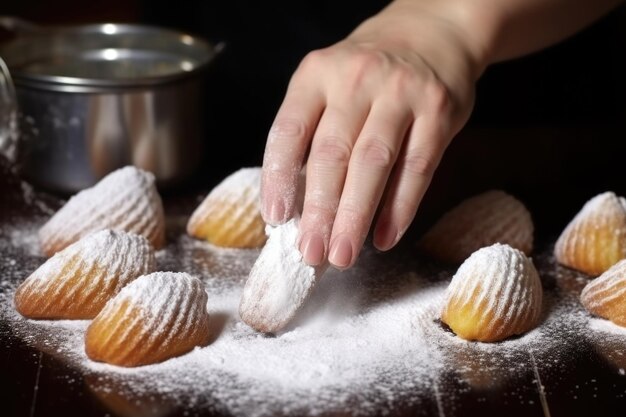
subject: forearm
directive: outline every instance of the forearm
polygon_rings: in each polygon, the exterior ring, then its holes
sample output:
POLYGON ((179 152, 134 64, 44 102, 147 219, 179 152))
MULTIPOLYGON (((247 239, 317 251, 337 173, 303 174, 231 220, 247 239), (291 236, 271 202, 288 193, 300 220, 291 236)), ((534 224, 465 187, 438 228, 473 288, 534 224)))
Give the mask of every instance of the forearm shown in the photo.
POLYGON ((534 52, 562 40, 590 24, 619 4, 622 0, 395 0, 378 15, 366 22, 357 31, 376 27, 391 35, 395 32, 398 38, 403 37, 420 49, 425 49, 427 54, 434 53, 433 59, 449 59, 454 54, 459 55, 459 59, 466 60, 468 75, 475 81, 488 65, 534 52), (437 51, 440 46, 453 51, 437 51))

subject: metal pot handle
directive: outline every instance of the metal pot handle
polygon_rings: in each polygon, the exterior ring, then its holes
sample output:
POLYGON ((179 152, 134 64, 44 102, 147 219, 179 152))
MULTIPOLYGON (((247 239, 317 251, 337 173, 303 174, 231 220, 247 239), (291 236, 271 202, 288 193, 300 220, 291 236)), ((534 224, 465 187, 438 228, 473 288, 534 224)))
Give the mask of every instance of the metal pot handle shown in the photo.
POLYGON ((14 160, 16 155, 16 139, 15 135, 17 111, 17 101, 14 87, 9 70, 4 60, 0 57, 0 153, 10 160, 14 160))
POLYGON ((8 67, 2 58, 0 56, 0 102, 2 105, 0 108, 14 110, 16 107, 16 96, 14 86, 8 67))

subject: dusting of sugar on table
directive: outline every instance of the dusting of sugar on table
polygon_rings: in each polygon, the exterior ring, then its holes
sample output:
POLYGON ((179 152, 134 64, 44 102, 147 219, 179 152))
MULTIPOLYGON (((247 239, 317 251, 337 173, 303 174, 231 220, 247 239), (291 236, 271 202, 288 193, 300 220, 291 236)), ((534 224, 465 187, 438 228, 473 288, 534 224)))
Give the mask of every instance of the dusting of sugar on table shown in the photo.
MULTIPOLYGON (((349 410, 354 415, 379 415, 401 408, 429 407, 428 398, 436 398, 443 408, 454 400, 454 391, 445 387, 452 382, 476 389, 484 389, 517 380, 529 372, 531 351, 541 372, 567 365, 566 356, 575 354, 581 334, 601 342, 607 334, 601 328, 607 324, 584 313, 576 298, 552 291, 546 293, 543 319, 537 328, 520 337, 493 344, 468 342, 458 338, 438 322, 442 298, 454 271, 435 269, 366 248, 357 265, 346 272, 331 270, 321 279, 312 296, 291 325, 276 337, 269 337, 255 332, 239 320, 237 310, 246 276, 260 251, 223 249, 192 239, 179 230, 168 231, 168 245, 156 254, 159 269, 186 272, 201 277, 207 292, 211 328, 215 336, 208 346, 159 364, 129 369, 93 362, 85 356, 83 338, 89 321, 27 321, 14 311, 12 297, 15 287, 43 262, 30 235, 42 224, 42 217, 17 219, 9 226, 3 225, 0 235, 0 268, 4 272, 0 284, 0 315, 16 335, 30 345, 66 363, 82 373, 86 384, 104 402, 125 398, 135 407, 153 407, 152 398, 161 397, 160 409, 208 410, 231 415, 267 416, 274 415, 326 415, 349 410)), ((612 331, 611 338, 626 339, 622 333, 612 331)))

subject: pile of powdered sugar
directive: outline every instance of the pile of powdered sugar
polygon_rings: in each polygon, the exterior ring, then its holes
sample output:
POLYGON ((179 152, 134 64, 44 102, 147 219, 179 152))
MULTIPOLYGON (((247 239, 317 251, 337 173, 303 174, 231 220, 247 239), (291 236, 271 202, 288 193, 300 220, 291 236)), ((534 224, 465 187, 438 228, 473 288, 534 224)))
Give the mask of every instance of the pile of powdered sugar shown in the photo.
POLYGON ((454 272, 423 263, 400 253, 379 254, 367 247, 356 266, 345 272, 327 271, 292 324, 274 337, 257 333, 239 320, 238 310, 243 284, 260 251, 219 248, 184 235, 183 220, 169 222, 168 245, 157 253, 158 270, 186 272, 199 277, 205 285, 213 337, 209 345, 163 363, 135 368, 123 368, 91 361, 84 354, 84 334, 89 321, 26 321, 13 309, 12 296, 16 286, 45 260, 38 254, 37 240, 28 238, 47 218, 43 215, 12 219, 11 224, 0 224, 0 318, 8 323, 16 336, 83 373, 85 383, 97 398, 113 410, 120 409, 142 411, 142 415, 165 415, 172 410, 194 411, 207 410, 230 415, 329 415, 339 413, 354 415, 382 415, 399 410, 414 410, 413 414, 431 414, 434 406, 442 415, 454 405, 454 386, 462 385, 472 389, 486 389, 523 378, 535 369, 540 373, 568 366, 567 356, 575 353, 581 333, 600 341, 619 339, 624 346, 626 334, 605 331, 585 313, 576 297, 563 290, 561 280, 575 278, 558 275, 552 263, 540 260, 538 268, 543 278, 556 285, 545 293, 543 320, 537 328, 520 337, 489 344, 464 341, 442 326, 438 318, 445 290, 454 272))

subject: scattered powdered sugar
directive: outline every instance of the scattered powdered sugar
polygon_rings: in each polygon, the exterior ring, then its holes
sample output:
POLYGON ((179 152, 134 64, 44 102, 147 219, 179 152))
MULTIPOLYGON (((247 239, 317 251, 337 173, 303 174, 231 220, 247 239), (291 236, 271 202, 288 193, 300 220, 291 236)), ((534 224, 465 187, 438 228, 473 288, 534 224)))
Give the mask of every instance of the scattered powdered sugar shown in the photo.
POLYGON ((620 375, 626 375, 626 328, 618 325, 606 319, 595 317, 589 320, 587 331, 584 333, 591 342, 595 351, 609 363, 613 366, 617 368, 620 375))
MULTIPOLYGON (((180 237, 159 254, 159 263, 175 268, 186 264, 193 275, 209 268, 198 259, 211 258, 211 275, 201 274, 207 291, 211 330, 214 335, 210 344, 159 364, 129 369, 90 361, 84 353, 84 335, 88 321, 32 321, 23 319, 13 311, 10 300, 12 288, 4 289, 0 312, 10 323, 17 335, 42 350, 81 370, 90 389, 104 402, 124 398, 130 404, 150 404, 159 397, 158 410, 193 410, 204 409, 231 415, 269 416, 274 415, 325 415, 348 409, 355 415, 379 415, 397 408, 418 408, 439 392, 455 392, 448 387, 460 380, 472 387, 489 387, 518 379, 528 371, 531 350, 541 366, 558 366, 557 361, 588 320, 575 302, 549 297, 545 301, 545 319, 538 328, 518 338, 492 344, 466 342, 439 324, 438 317, 451 271, 436 271, 410 264, 406 259, 389 262, 368 248, 354 268, 344 272, 329 270, 320 281, 292 325, 277 337, 268 337, 253 330, 239 320, 237 310, 247 272, 254 261, 254 251, 226 250, 180 237), (235 267, 222 268, 220 262, 234 259, 235 267)), ((449 393, 441 402, 454 400, 449 393)))
POLYGON ((32 185, 25 181, 20 180, 20 186, 23 197, 27 205, 33 205, 37 207, 41 212, 49 216, 53 215, 55 213, 55 209, 49 205, 44 201, 40 198, 38 198, 36 193, 32 185))
POLYGON ((163 271, 184 271, 196 276, 202 277, 206 288, 209 292, 240 291, 248 275, 251 266, 259 256, 260 249, 239 249, 219 247, 208 242, 193 238, 183 232, 188 216, 182 222, 170 223, 171 229, 177 231, 168 235, 168 246, 156 252, 157 269, 163 271))
MULTIPOLYGON (((133 369, 122 369, 83 360, 79 365, 108 377, 110 384, 139 392, 155 392, 173 399, 235 415, 296 415, 328 413, 354 404, 364 408, 356 414, 376 414, 398 401, 419 402, 420 397, 412 398, 413 392, 428 391, 441 361, 438 352, 430 349, 423 325, 438 327, 434 321, 443 286, 439 284, 429 287, 419 283, 419 276, 403 276, 417 286, 426 286, 420 294, 385 302, 374 308, 360 308, 358 314, 343 316, 336 311, 324 320, 304 320, 301 325, 276 337, 263 336, 232 317, 216 340, 208 346, 160 364, 133 369)), ((219 321, 225 312, 211 308, 211 302, 218 294, 209 294, 210 316, 219 321)), ((233 312, 239 300, 238 294, 232 293, 226 295, 233 312)))
MULTIPOLYGON (((207 409, 232 415, 268 416, 273 415, 313 415, 326 414, 349 408, 354 415, 377 415, 398 407, 417 407, 440 390, 446 391, 452 374, 470 386, 484 388, 519 379, 529 368, 529 352, 534 352, 538 362, 547 366, 559 366, 557 360, 565 353, 586 319, 572 302, 551 298, 546 301, 544 322, 536 329, 519 338, 492 344, 467 342, 457 337, 437 321, 447 283, 414 271, 404 271, 388 265, 384 268, 358 264, 353 272, 328 271, 313 293, 304 315, 299 317, 297 323, 278 337, 267 337, 252 330, 237 318, 236 312, 241 292, 216 285, 207 291, 210 326, 215 335, 208 346, 159 364, 128 369, 90 361, 84 353, 84 334, 87 322, 22 321, 10 308, 2 311, 19 335, 40 349, 81 369, 93 390, 99 393, 118 393, 131 403, 155 396, 160 398, 160 409, 187 407, 194 409, 207 409)), ((366 251, 365 256, 375 257, 374 253, 366 251)))
MULTIPOLYGON (((553 261, 536 263, 545 287, 542 314, 539 326, 521 336, 496 343, 468 342, 456 336, 438 321, 446 290, 454 271, 430 265, 402 252, 379 254, 367 246, 354 267, 343 272, 330 269, 316 282, 314 290, 289 325, 278 336, 268 336, 255 331, 242 322, 238 315, 238 307, 248 274, 260 254, 258 250, 223 249, 184 235, 184 221, 170 223, 167 246, 156 254, 158 269, 185 272, 201 278, 208 297, 207 306, 212 337, 209 345, 158 364, 134 368, 122 368, 89 360, 84 351, 84 337, 89 321, 33 321, 22 318, 14 309, 12 299, 16 286, 44 261, 27 247, 27 238, 15 246, 6 230, 35 232, 40 222, 20 217, 10 225, 0 225, 0 269, 4 272, 0 284, 0 316, 15 335, 37 349, 57 358, 80 372, 90 392, 112 410, 126 410, 125 415, 133 415, 204 414, 212 412, 241 416, 365 415, 369 416, 390 414, 425 415, 432 410, 434 398, 440 415, 453 408, 459 388, 484 390, 521 381, 536 369, 543 375, 568 367, 584 337, 601 352, 621 339, 622 349, 608 350, 617 367, 624 351, 622 333, 604 331, 607 321, 591 319, 576 297, 561 288, 569 288, 553 261)), ((539 401, 534 390, 532 400, 539 401)))
POLYGON ((620 326, 614 323, 609 320, 601 318, 592 318, 589 322, 589 328, 594 331, 601 332, 617 336, 620 336, 624 338, 624 342, 626 342, 626 327, 620 326))
POLYGON ((25 251, 25 253, 31 256, 44 256, 40 246, 40 240, 39 242, 38 232, 43 223, 43 219, 41 222, 32 222, 20 224, 4 225, 2 230, 9 239, 11 244, 16 248, 25 251))

